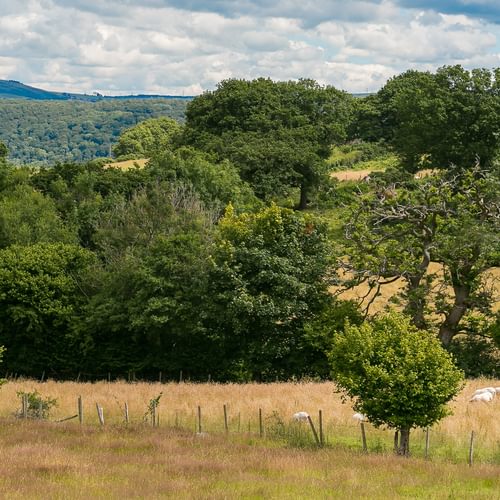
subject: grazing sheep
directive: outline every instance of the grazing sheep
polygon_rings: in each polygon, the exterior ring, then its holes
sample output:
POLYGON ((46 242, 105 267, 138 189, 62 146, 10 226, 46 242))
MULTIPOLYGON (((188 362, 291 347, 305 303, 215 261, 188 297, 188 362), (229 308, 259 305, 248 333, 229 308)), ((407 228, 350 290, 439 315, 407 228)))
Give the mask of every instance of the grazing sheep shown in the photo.
POLYGON ((487 387, 485 388, 477 389, 473 394, 473 396, 485 393, 489 393, 495 396, 497 392, 495 387, 487 387))
POLYGON ((485 392, 473 395, 469 402, 489 402, 493 401, 494 396, 491 392, 487 391, 488 392, 485 392))
POLYGON ((294 414, 293 417, 294 420, 300 422, 304 421, 308 421, 309 414, 308 413, 304 411, 301 411, 294 414))
POLYGON ((500 387, 496 387, 495 390, 497 394, 500 394, 500 387))
POLYGON ((360 413, 355 413, 352 418, 360 422, 367 422, 368 419, 367 418, 364 414, 360 413))

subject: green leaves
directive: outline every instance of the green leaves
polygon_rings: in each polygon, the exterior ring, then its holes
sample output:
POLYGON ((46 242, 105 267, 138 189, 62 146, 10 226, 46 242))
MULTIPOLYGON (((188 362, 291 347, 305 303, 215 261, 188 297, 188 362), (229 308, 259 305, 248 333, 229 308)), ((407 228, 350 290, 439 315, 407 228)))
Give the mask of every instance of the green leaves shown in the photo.
POLYGON ((443 349, 435 336, 412 326, 409 319, 399 314, 393 312, 385 316, 378 317, 359 326, 346 325, 344 332, 334 337, 330 359, 332 364, 332 375, 341 390, 354 401, 354 409, 366 415, 375 426, 386 425, 395 429, 409 429, 413 427, 426 427, 434 424, 450 412, 445 405, 459 392, 463 383, 463 373, 456 368, 450 355, 443 349))
POLYGON ((500 149, 498 134, 500 127, 500 94, 498 82, 498 70, 476 69, 468 71, 457 65, 440 67, 435 74, 410 70, 390 80, 386 84, 370 102, 378 110, 369 115, 372 123, 371 127, 366 127, 367 111, 360 115, 360 120, 366 119, 359 125, 364 131, 364 136, 369 137, 370 130, 374 131, 377 138, 381 136, 390 142, 401 156, 407 168, 412 171, 428 168, 448 169, 453 165, 463 168, 469 168, 478 160, 484 169, 491 167, 500 149))
POLYGON ((80 346, 86 341, 78 336, 77 325, 79 315, 86 300, 83 284, 82 276, 94 260, 90 252, 72 245, 62 244, 36 244, 24 247, 15 245, 0 251, 0 342, 7 347, 6 361, 10 370, 22 373, 40 373, 51 370, 51 374, 59 375, 72 370, 81 359, 80 346))
POLYGON ((231 160, 237 167, 243 180, 249 182, 259 197, 269 199, 288 195, 292 187, 302 189, 300 208, 305 208, 308 190, 316 188, 321 178, 323 160, 328 157, 331 144, 344 140, 351 112, 351 97, 331 87, 322 87, 312 80, 301 80, 297 82, 274 82, 269 79, 260 78, 252 81, 240 80, 227 80, 220 83, 216 91, 204 93, 189 103, 186 115, 185 142, 223 158, 231 160))
POLYGON ((219 232, 212 255, 212 264, 209 274, 210 315, 212 328, 224 334, 226 347, 240 356, 247 367, 260 377, 286 376, 291 355, 297 348, 303 323, 319 309, 327 294, 325 277, 329 260, 325 226, 323 222, 310 216, 302 216, 290 210, 280 208, 274 204, 255 213, 245 213, 237 216, 230 205, 219 225, 219 232))

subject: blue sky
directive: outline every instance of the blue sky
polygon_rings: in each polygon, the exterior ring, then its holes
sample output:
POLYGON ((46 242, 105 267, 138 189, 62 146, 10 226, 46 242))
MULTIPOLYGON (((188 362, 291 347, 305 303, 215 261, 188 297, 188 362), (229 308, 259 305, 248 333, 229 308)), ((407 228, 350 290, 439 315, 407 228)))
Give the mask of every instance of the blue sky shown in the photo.
POLYGON ((500 0, 275 0, 0 0, 0 79, 13 79, 52 90, 110 94, 151 93, 190 95, 213 89, 220 80, 228 78, 255 78, 261 76, 284 80, 306 77, 352 92, 376 91, 391 77, 408 69, 433 70, 443 65, 460 64, 467 68, 481 67, 500 68, 500 0))

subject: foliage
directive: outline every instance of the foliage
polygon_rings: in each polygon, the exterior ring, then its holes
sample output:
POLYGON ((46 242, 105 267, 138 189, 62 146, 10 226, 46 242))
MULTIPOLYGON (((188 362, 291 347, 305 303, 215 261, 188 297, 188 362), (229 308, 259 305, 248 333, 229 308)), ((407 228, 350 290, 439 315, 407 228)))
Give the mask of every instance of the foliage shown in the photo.
POLYGON ((225 159, 219 162, 211 161, 207 155, 192 148, 183 147, 174 152, 167 151, 153 157, 147 168, 153 178, 161 179, 170 183, 180 183, 192 187, 206 207, 221 213, 228 203, 232 203, 240 210, 250 209, 260 203, 249 185, 241 179, 235 166, 225 159))
POLYGON ((358 326, 362 324, 364 317, 355 301, 347 301, 330 298, 325 301, 323 309, 304 325, 304 332, 301 341, 300 349, 296 355, 301 359, 298 363, 302 372, 296 375, 319 377, 322 379, 329 379, 331 371, 331 364, 328 357, 332 344, 334 338, 338 332, 343 331, 345 323, 358 326))
MULTIPOLYGON (((32 392, 17 391, 16 395, 23 401, 25 397, 27 400, 27 416, 30 418, 49 419, 50 409, 57 406, 57 399, 48 397, 45 398, 36 390, 32 392)), ((23 418, 23 411, 21 407, 16 413, 17 418, 23 418)))
POLYGON ((485 377, 498 378, 500 374, 499 368, 500 366, 500 348, 496 346, 490 337, 477 335, 471 333, 467 334, 457 335, 450 344, 449 349, 456 360, 457 366, 464 371, 466 377, 470 378, 485 377))
POLYGON ((317 187, 325 171, 324 159, 328 157, 331 144, 345 139, 347 125, 350 115, 350 97, 332 87, 322 87, 312 80, 281 82, 261 78, 250 81, 233 79, 222 81, 214 92, 206 92, 189 103, 186 113, 185 142, 214 154, 219 158, 229 159, 238 167, 241 177, 250 183, 259 197, 267 199, 288 195, 291 187, 299 187, 301 191, 300 208, 305 208, 307 201, 307 193, 317 187))
POLYGON ((6 247, 12 244, 29 245, 37 243, 48 243, 53 242, 76 243, 76 236, 73 230, 65 225, 59 216, 51 199, 36 191, 28 185, 22 184, 16 186, 10 191, 0 194, 0 248, 6 247))
POLYGON ((117 143, 113 146, 113 153, 118 159, 131 158, 149 158, 155 155, 171 149, 176 136, 180 134, 181 128, 180 124, 176 121, 170 118, 164 117, 152 118, 141 122, 135 126, 122 132, 117 143))
POLYGON ((490 168, 499 151, 498 131, 500 127, 500 70, 475 69, 470 72, 457 65, 440 67, 435 73, 410 70, 388 81, 375 97, 370 99, 362 112, 364 123, 371 122, 362 136, 387 140, 401 156, 407 169, 414 171, 424 168, 436 168, 447 169, 452 165, 467 169, 478 160, 484 168, 490 168))
POLYGON ((448 345, 453 337, 460 332, 468 313, 475 310, 490 316, 494 289, 486 287, 481 274, 498 262, 499 235, 498 194, 500 188, 498 170, 488 171, 475 167, 468 170, 432 176, 418 181, 412 179, 399 184, 385 184, 384 179, 374 179, 374 192, 359 198, 348 223, 345 225, 348 260, 344 267, 350 272, 347 287, 365 282, 377 293, 386 284, 401 278, 405 281, 405 288, 400 296, 405 310, 418 328, 432 327, 438 317, 440 322, 434 325, 443 344, 448 345), (442 263, 444 275, 431 275, 428 271, 432 261, 442 263), (434 288, 434 302, 431 302, 431 288, 434 288))
POLYGON ((6 145, 1 141, 0 142, 0 163, 6 160, 6 159, 8 155, 8 149, 6 145))
POLYGON ((152 419, 156 418, 156 411, 159 405, 160 400, 164 392, 160 392, 155 398, 150 399, 149 403, 148 403, 146 411, 143 417, 144 422, 145 421, 151 421, 155 426, 156 422, 152 419))
POLYGON ((111 149, 123 131, 146 119, 166 116, 182 122, 187 101, 183 99, 160 99, 102 100, 94 102, 72 101, 42 101, 7 99, 0 99, 0 139, 9 148, 11 160, 20 163, 29 163, 50 164, 56 162, 80 162, 99 157, 109 157, 111 149))
POLYGON ((188 188, 176 185, 169 187, 161 186, 139 192, 128 202, 123 202, 104 214, 96 235, 97 245, 105 266, 96 276, 96 291, 89 303, 86 330, 93 339, 95 350, 89 358, 90 367, 101 373, 143 370, 153 372, 161 371, 167 376, 176 377, 181 369, 194 375, 205 370, 204 358, 212 354, 204 341, 200 312, 206 299, 205 280, 212 225, 211 214, 205 210, 194 192, 188 188))
POLYGON ((329 253, 325 223, 308 214, 303 216, 288 209, 282 209, 273 204, 254 213, 235 214, 231 205, 219 223, 208 280, 209 286, 207 295, 210 299, 210 328, 220 336, 224 351, 220 356, 228 364, 226 377, 230 377, 233 369, 242 376, 267 380, 277 377, 286 378, 301 370, 295 363, 295 356, 304 322, 319 310, 328 294, 326 280, 329 261, 329 253))
POLYGON ((428 332, 422 331, 413 326, 408 318, 393 312, 357 326, 347 324, 343 332, 334 337, 331 354, 332 376, 343 393, 354 401, 354 409, 366 415, 370 422, 376 426, 386 425, 401 432, 402 438, 400 453, 407 455, 409 451, 409 430, 415 427, 429 427, 451 412, 445 404, 458 394, 463 382, 463 373, 455 367, 452 357, 441 346, 435 336, 428 332))
POLYGON ((366 162, 371 162, 377 160, 385 159, 386 157, 391 156, 391 152, 387 145, 381 142, 374 142, 354 141, 341 145, 332 147, 330 154, 327 160, 328 165, 335 170, 350 169, 362 169, 366 167, 366 162))
POLYGON ((76 328, 79 314, 86 299, 81 280, 82 274, 92 261, 92 255, 83 249, 73 245, 49 243, 38 243, 30 246, 13 245, 0 251, 0 343, 7 347, 4 362, 8 371, 37 376, 44 371, 53 376, 62 376, 66 373, 73 373, 80 362, 85 345, 85 339, 80 336, 76 328))

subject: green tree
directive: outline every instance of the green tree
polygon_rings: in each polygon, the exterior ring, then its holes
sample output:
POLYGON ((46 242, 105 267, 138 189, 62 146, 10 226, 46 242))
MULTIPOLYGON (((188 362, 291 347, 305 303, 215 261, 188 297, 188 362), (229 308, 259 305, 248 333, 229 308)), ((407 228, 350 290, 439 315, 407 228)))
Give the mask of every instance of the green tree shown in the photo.
POLYGON ((221 213, 228 203, 233 203, 239 210, 252 208, 260 203, 248 183, 243 181, 234 165, 227 160, 223 160, 217 163, 209 159, 206 154, 191 148, 183 147, 173 152, 165 152, 152 158, 146 170, 152 179, 190 186, 198 195, 203 204, 207 207, 221 213))
POLYGON ((105 267, 94 276, 96 290, 88 306, 87 332, 93 340, 94 348, 88 362, 88 370, 96 374, 116 373, 121 374, 127 371, 141 371, 143 375, 157 374, 160 369, 165 376, 176 377, 181 369, 187 377, 199 378, 210 366, 209 361, 215 350, 204 333, 202 314, 206 293, 206 279, 213 221, 211 213, 206 211, 193 190, 181 185, 160 186, 141 190, 128 202, 124 201, 103 214, 96 236, 97 247, 105 267))
MULTIPOLYGON (((407 317, 394 313, 374 319, 359 326, 346 325, 344 332, 334 337, 331 355, 332 375, 339 388, 346 396, 354 401, 354 409, 366 415, 371 423, 377 427, 385 425, 399 433, 399 441, 396 447, 399 454, 407 456, 410 450, 409 441, 411 428, 431 426, 450 413, 445 404, 456 396, 463 385, 463 374, 454 364, 451 355, 444 350, 434 335, 413 326, 407 317)), ((395 445, 398 437, 396 433, 395 445)))
POLYGON ((28 245, 40 242, 59 242, 72 243, 76 242, 76 236, 72 230, 66 226, 59 216, 52 200, 41 193, 34 190, 31 186, 24 184, 19 184, 11 191, 7 191, 0 198, 0 248, 13 244, 28 245))
POLYGON ((174 142, 181 131, 181 125, 176 121, 170 118, 164 117, 152 118, 141 122, 133 127, 126 130, 120 135, 118 142, 114 145, 113 150, 114 155, 119 159, 130 158, 150 158, 156 154, 160 154, 173 148, 174 142))
POLYGON ((417 181, 412 180, 402 185, 376 185, 374 191, 359 200, 345 228, 348 258, 345 266, 350 272, 347 288, 365 282, 373 289, 371 296, 375 297, 384 285, 401 278, 406 284, 399 298, 417 328, 434 328, 443 344, 447 347, 455 335, 464 331, 468 322, 477 312, 492 317, 495 289, 484 285, 483 274, 488 268, 499 264, 499 205, 500 179, 497 168, 487 171, 477 166, 467 170, 457 169, 417 181), (429 273, 430 262, 437 262, 443 265, 443 275, 429 273))
POLYGON ((6 161, 8 154, 8 149, 6 145, 1 141, 0 142, 0 164, 6 161))
POLYGON ((13 245, 6 249, 0 250, 0 343, 6 346, 5 363, 7 370, 27 375, 39 377, 43 371, 52 376, 61 377, 75 374, 85 349, 86 339, 80 336, 78 328, 78 317, 87 299, 83 286, 82 276, 93 261, 92 254, 74 245, 47 243, 40 243, 29 246, 13 245))
POLYGON ((388 81, 369 104, 375 102, 375 106, 367 106, 358 114, 360 127, 364 130, 364 135, 376 135, 389 141, 401 156, 405 167, 411 171, 427 168, 448 169, 452 164, 462 168, 469 168, 478 160, 485 169, 490 168, 500 149, 498 134, 500 127, 500 70, 475 69, 469 72, 458 65, 441 67, 434 73, 410 70, 388 81))
POLYGON ((187 143, 214 154, 219 158, 230 159, 238 168, 243 179, 251 184, 258 196, 265 199, 288 194, 292 187, 300 189, 299 208, 305 208, 309 191, 317 187, 325 170, 324 159, 328 157, 332 144, 344 140, 350 116, 351 96, 332 87, 322 87, 312 80, 301 80, 297 82, 274 82, 269 79, 260 78, 252 81, 240 80, 227 80, 220 83, 215 91, 202 94, 189 103, 186 113, 186 122, 184 139, 187 143))
POLYGON ((208 325, 214 336, 220 339, 223 363, 219 366, 227 378, 271 380, 276 377, 285 378, 295 375, 304 366, 296 364, 305 322, 321 310, 328 296, 326 277, 329 263, 329 252, 325 223, 310 215, 302 215, 287 209, 283 209, 273 204, 255 213, 235 214, 231 205, 219 223, 208 279, 207 307, 208 325))

